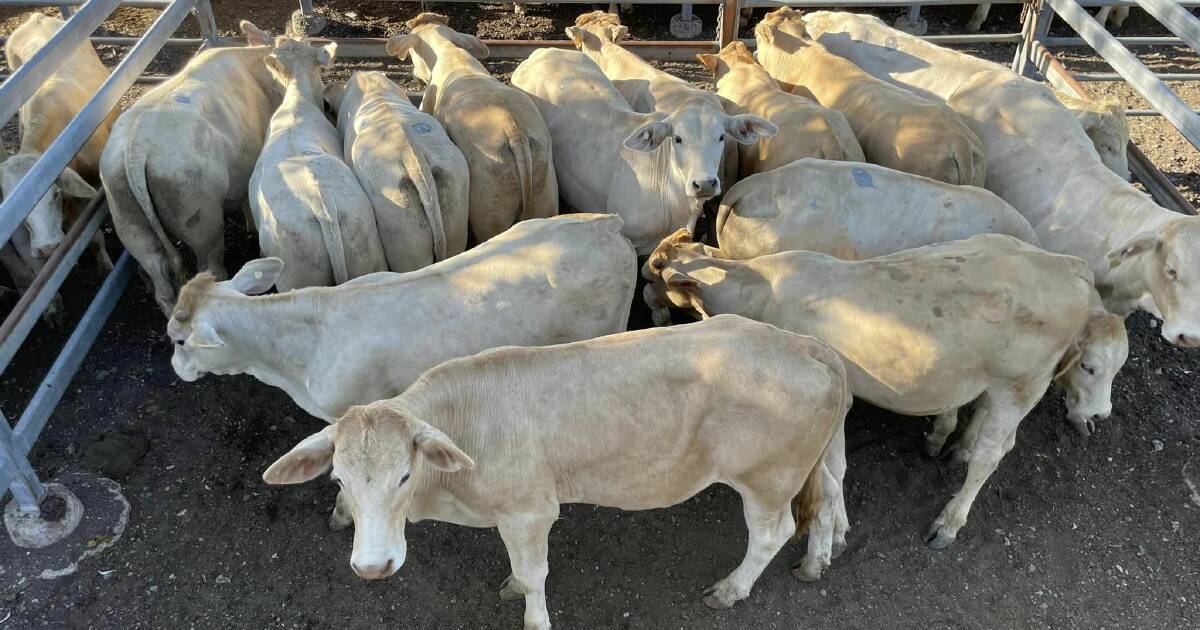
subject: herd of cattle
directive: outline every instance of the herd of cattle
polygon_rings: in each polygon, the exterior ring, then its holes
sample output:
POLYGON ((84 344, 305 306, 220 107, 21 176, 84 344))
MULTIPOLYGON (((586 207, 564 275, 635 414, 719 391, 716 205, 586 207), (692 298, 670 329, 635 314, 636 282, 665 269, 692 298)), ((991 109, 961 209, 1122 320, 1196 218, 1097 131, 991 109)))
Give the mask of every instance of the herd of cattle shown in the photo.
MULTIPOLYGON (((171 365, 189 383, 206 374, 249 374, 288 393, 306 412, 331 423, 280 458, 263 475, 268 484, 300 483, 331 470, 341 489, 329 524, 355 527, 351 566, 362 578, 385 578, 405 563, 405 522, 432 519, 499 529, 512 563, 500 597, 525 599, 525 628, 546 628, 547 536, 562 503, 582 502, 633 510, 672 505, 719 481, 742 495, 750 540, 743 563, 706 592, 705 604, 723 609, 746 597, 757 577, 790 537, 807 527, 809 548, 794 574, 816 580, 845 544, 848 521, 841 485, 847 467, 842 423, 854 396, 903 415, 936 416, 926 449, 939 455, 967 403, 975 408, 953 451, 967 466, 966 480, 928 530, 931 548, 952 544, 982 486, 1014 443, 1018 426, 1054 381, 1064 387, 1070 425, 1086 436, 1111 412, 1110 385, 1129 353, 1123 317, 1141 308, 1161 319, 1165 340, 1182 348, 1200 345, 1200 220, 1167 211, 1129 185, 1124 149, 1129 136, 1120 104, 1071 100, 996 65, 907 36, 871 16, 781 8, 756 25, 757 54, 739 42, 699 59, 715 75, 715 94, 655 69, 619 44, 628 34, 615 14, 583 14, 566 33, 579 50, 537 49, 504 86, 478 60, 488 48, 435 14, 421 14, 386 45, 428 85, 418 108, 381 72, 356 72, 345 85, 323 85, 336 51, 241 24, 248 46, 210 49, 100 129, 6 247, 4 261, 20 284, 62 239, 64 198, 90 198, 97 175, 105 188, 117 235, 148 275, 175 347, 171 365), (223 216, 246 206, 263 255, 225 281, 223 216), (701 323, 625 333, 641 257, 646 301, 658 326, 670 324, 672 308, 691 310, 701 323), (201 272, 188 282, 177 240, 192 248, 201 272)), ((89 43, 20 112, 21 150, 1 167, 8 191, 107 74, 89 43)), ((35 14, 10 38, 7 53, 14 69, 62 24, 35 14)))

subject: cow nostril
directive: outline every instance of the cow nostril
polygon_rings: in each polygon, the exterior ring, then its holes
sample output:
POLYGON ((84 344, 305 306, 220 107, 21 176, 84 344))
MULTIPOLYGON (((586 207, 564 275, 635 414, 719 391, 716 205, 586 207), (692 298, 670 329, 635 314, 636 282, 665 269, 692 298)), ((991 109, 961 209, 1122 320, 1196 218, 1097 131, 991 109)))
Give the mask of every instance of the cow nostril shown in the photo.
POLYGON ((380 575, 389 575, 393 568, 394 560, 390 558, 386 562, 383 570, 380 575))

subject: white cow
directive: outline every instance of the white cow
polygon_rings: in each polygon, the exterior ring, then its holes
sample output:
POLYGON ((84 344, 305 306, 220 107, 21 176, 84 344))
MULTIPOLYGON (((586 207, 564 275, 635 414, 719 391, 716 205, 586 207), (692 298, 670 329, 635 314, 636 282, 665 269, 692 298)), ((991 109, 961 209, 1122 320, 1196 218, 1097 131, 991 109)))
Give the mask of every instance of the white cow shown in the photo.
POLYGON ((389 269, 378 234, 372 202, 349 166, 342 159, 341 140, 335 127, 325 118, 321 70, 332 65, 336 44, 316 48, 296 39, 279 38, 273 51, 265 58, 265 64, 282 88, 283 100, 271 119, 268 134, 249 183, 249 198, 263 255, 280 258, 285 265, 275 284, 281 292, 311 286, 331 286, 365 274, 389 269))
POLYGON ((743 259, 797 249, 826 253, 849 261, 871 258, 938 242, 956 240, 984 233, 1006 234, 1037 246, 1037 237, 1029 223, 1002 199, 984 189, 955 185, 870 164, 808 158, 741 180, 722 199, 714 229, 723 258, 743 259))
MULTIPOLYGON (((1092 277, 1083 260, 1047 252, 1008 236, 990 235, 913 249, 864 261, 845 261, 815 252, 791 251, 738 262, 717 258, 681 231, 663 243, 647 261, 642 273, 655 287, 645 295, 651 309, 673 306, 692 309, 706 316, 724 313, 739 314, 824 340, 845 359, 851 392, 877 406, 906 415, 946 417, 975 399, 975 417, 963 436, 957 455, 968 463, 967 479, 930 528, 926 542, 937 550, 953 543, 980 488, 1015 442, 1017 426, 1040 399, 1056 375, 1079 376, 1077 371, 1063 368, 1078 362, 1078 348, 1089 320, 1092 277)), ((1120 365, 1088 366, 1116 373, 1120 365)))
POLYGON ((822 456, 840 432, 850 402, 843 365, 834 352, 816 340, 732 315, 670 329, 637 331, 547 348, 502 348, 441 364, 396 398, 350 409, 337 423, 308 438, 268 468, 262 478, 271 485, 309 481, 330 469, 348 497, 357 523, 350 565, 361 578, 380 579, 400 570, 406 559, 405 521, 438 520, 476 527, 496 527, 508 551, 512 571, 501 587, 500 598, 525 600, 524 629, 544 630, 551 628, 545 597, 548 537, 564 503, 586 503, 636 511, 678 504, 716 482, 731 486, 741 495, 749 540, 742 564, 706 591, 705 605, 724 609, 747 597, 756 579, 797 529, 793 501, 801 524, 822 507, 822 456))
POLYGON ((277 258, 249 262, 231 281, 219 282, 210 274, 200 274, 185 286, 166 329, 176 345, 172 364, 182 380, 194 381, 204 374, 248 374, 286 391, 301 409, 331 423, 351 406, 398 395, 425 370, 445 360, 471 354, 500 345, 542 345, 590 338, 625 330, 637 274, 634 250, 619 233, 621 218, 610 215, 575 215, 520 223, 499 236, 460 255, 410 273, 375 273, 335 287, 303 289, 276 296, 253 297, 273 286, 283 267, 277 258))
MULTIPOLYGON (((819 11, 803 15, 808 32, 831 51, 850 60, 872 75, 932 99, 944 101, 955 87, 981 72, 1006 70, 1005 66, 938 46, 890 27, 874 15, 819 11)), ((1073 112, 1102 160, 1110 169, 1125 179, 1130 178, 1126 149, 1129 139, 1129 131, 1123 107, 1119 99, 1111 96, 1095 101, 1086 101, 1055 91, 1056 97, 1073 112)))
POLYGON ((273 38, 245 20, 240 25, 251 46, 218 48, 201 51, 176 75, 151 90, 119 117, 101 159, 101 174, 117 235, 152 281, 156 301, 166 316, 172 312, 177 288, 187 279, 183 261, 172 239, 179 238, 196 253, 199 268, 224 278, 224 205, 242 207, 246 203, 248 183, 258 157, 278 98, 273 80, 263 60, 272 49, 273 38))
MULTIPOLYGON (((1163 319, 1162 337, 1178 347, 1200 347, 1200 217, 1179 215, 1158 205, 1104 165, 1072 113, 1057 100, 1050 88, 1000 68, 976 73, 964 80, 959 71, 966 55, 933 45, 881 25, 862 29, 843 39, 839 53, 861 61, 865 70, 945 99, 948 105, 963 117, 985 144, 996 169, 989 169, 986 186, 1017 209, 1033 226, 1043 246, 1052 251, 1073 255, 1088 261, 1107 310, 1124 315, 1141 308, 1163 319), (890 56, 878 54, 879 47, 888 40, 895 51, 890 56)), ((872 21, 863 19, 857 22, 868 26, 872 21)))
POLYGON ((779 133, 754 145, 739 145, 739 178, 764 172, 803 158, 816 158, 862 162, 866 161, 861 147, 844 115, 822 106, 814 100, 798 94, 787 92, 754 60, 746 45, 739 40, 728 45, 717 54, 698 54, 697 59, 713 73, 718 95, 724 99, 727 113, 758 115, 777 126, 779 133))
MULTIPOLYGON (((89 41, 84 41, 19 109, 20 146, 17 153, 0 164, 0 191, 7 197, 110 75, 89 41)), ((64 236, 64 227, 68 227, 82 208, 64 207, 64 202, 72 201, 84 203, 95 195, 96 191, 85 179, 97 180, 100 157, 118 112, 115 108, 107 116, 71 162, 22 222, 26 234, 14 243, 20 250, 28 240, 28 250, 19 252, 23 258, 35 258, 42 262, 51 255, 64 236)), ((40 49, 65 24, 62 20, 38 13, 30 13, 6 41, 5 51, 10 71, 15 72, 40 49)), ((93 245, 93 253, 102 269, 110 269, 112 264, 104 250, 103 234, 97 232, 93 245)))
POLYGON ((405 93, 381 72, 362 71, 352 74, 343 92, 335 97, 338 129, 344 138, 344 156, 371 199, 382 244, 391 271, 412 271, 462 252, 467 244, 470 175, 467 162, 436 119, 413 106, 405 93))
POLYGON ((549 132, 536 108, 525 94, 496 80, 477 59, 488 56, 488 48, 477 37, 457 32, 447 26, 448 17, 431 13, 422 13, 407 23, 411 33, 393 36, 387 43, 387 52, 401 59, 412 57, 414 75, 428 86, 422 99, 421 110, 436 117, 466 158, 470 173, 470 229, 477 241, 482 242, 505 230, 514 223, 526 219, 552 216, 558 213, 558 187, 554 169, 549 132))
POLYGON ((666 191, 662 193, 676 198, 686 195, 692 215, 688 227, 693 228, 703 209, 703 202, 721 193, 723 179, 727 188, 736 180, 736 143, 750 145, 777 133, 775 125, 757 116, 745 114, 731 116, 726 113, 721 99, 711 92, 697 88, 679 78, 657 69, 618 44, 627 36, 627 28, 619 23, 617 16, 599 11, 578 16, 576 26, 565 29, 567 37, 596 64, 635 112, 662 114, 665 127, 647 133, 646 140, 658 144, 660 134, 673 140, 669 155, 662 155, 657 158, 676 172, 673 177, 685 183, 685 191, 666 191))
MULTIPOLYGON (((620 214, 624 220, 623 234, 632 241, 640 255, 648 255, 662 238, 694 219, 694 198, 688 194, 688 172, 678 166, 696 152, 672 139, 677 119, 633 111, 593 61, 579 52, 544 48, 536 51, 513 72, 512 84, 529 93, 545 120, 554 144, 555 171, 559 179, 560 191, 569 206, 586 211, 605 211, 620 214)), ((713 149, 719 150, 718 136, 713 136, 713 149)), ((738 133, 736 126, 729 133, 738 133)))

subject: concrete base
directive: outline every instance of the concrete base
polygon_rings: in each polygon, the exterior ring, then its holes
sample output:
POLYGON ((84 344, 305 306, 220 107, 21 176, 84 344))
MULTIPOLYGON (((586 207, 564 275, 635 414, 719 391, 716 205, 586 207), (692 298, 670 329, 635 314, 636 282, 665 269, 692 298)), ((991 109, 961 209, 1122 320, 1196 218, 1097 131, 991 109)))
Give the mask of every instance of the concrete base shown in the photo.
POLYGON ((685 17, 681 14, 677 14, 671 18, 669 28, 671 34, 675 37, 681 39, 689 39, 699 36, 703 29, 702 20, 694 15, 685 17))
POLYGON ((69 473, 46 485, 48 496, 58 498, 50 503, 49 519, 42 519, 40 514, 22 515, 11 500, 5 511, 5 521, 9 535, 0 537, 0 597, 24 590, 32 579, 48 580, 76 573, 81 562, 104 551, 118 542, 127 524, 130 507, 116 482, 88 473, 69 473))
POLYGON ((896 29, 915 36, 920 36, 925 34, 928 29, 928 23, 923 17, 914 22, 910 21, 907 16, 902 16, 895 21, 894 26, 896 29))
POLYGON ((318 35, 325 29, 328 24, 327 19, 322 15, 315 13, 311 15, 305 15, 302 11, 298 10, 291 15, 290 25, 293 36, 298 37, 314 36, 318 35))

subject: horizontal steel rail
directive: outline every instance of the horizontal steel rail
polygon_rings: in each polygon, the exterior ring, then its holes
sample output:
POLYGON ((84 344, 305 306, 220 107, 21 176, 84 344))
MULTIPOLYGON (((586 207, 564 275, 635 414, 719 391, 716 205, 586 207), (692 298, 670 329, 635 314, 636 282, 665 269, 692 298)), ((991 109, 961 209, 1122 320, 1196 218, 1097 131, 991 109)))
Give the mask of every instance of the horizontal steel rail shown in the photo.
MULTIPOLYGON (((1118 73, 1078 73, 1073 76, 1078 80, 1085 82, 1121 82, 1125 81, 1124 77, 1118 73)), ((1163 81, 1192 81, 1200 79, 1200 73, 1161 73, 1154 75, 1159 79, 1163 81)))
MULTIPOLYGON (((625 41, 620 45, 647 59, 662 60, 681 60, 694 61, 694 54, 715 52, 719 49, 715 41, 625 41)), ((568 40, 482 40, 491 52, 490 58, 506 59, 525 58, 536 49, 546 47, 574 49, 573 43, 568 40)), ((384 48, 387 42, 387 38, 336 38, 330 39, 312 38, 311 42, 318 45, 330 42, 336 42, 338 46, 338 56, 347 58, 382 57, 389 57, 384 48)))
MULTIPOLYGON (((43 154, 33 167, 0 205, 0 242, 6 242, 33 207, 118 102, 121 97, 156 55, 165 42, 188 14, 197 0, 176 0, 169 8, 163 11, 147 31, 140 42, 132 48, 98 90, 43 154)), ((0 89, 0 94, 20 79, 20 74, 27 66, 22 66, 0 89)), ((90 8, 90 4, 84 6, 71 22, 80 18, 90 8)), ((111 0, 91 0, 98 2, 111 0)))
MULTIPOLYGON (((1159 46, 1184 45, 1183 41, 1177 37, 1142 37, 1116 37, 1117 41, 1126 46, 1159 46)), ((1077 46, 1081 47, 1089 45, 1082 37, 1047 37, 1042 40, 1043 44, 1047 46, 1077 46)))
POLYGON ((1188 10, 1184 8, 1175 0, 1136 0, 1139 6, 1186 43, 1194 50, 1200 51, 1200 22, 1188 10))
MULTIPOLYGON (((24 8, 47 7, 77 7, 87 4, 88 0, 0 0, 0 8, 24 8)), ((172 0, 124 0, 117 2, 117 5, 138 8, 162 8, 170 5, 172 0)))
MULTIPOLYGON (((140 41, 140 38, 132 37, 92 37, 88 40, 94 45, 112 45, 131 46, 140 41)), ((202 38, 170 38, 164 42, 164 47, 197 47, 202 45, 207 41, 202 38)), ((8 38, 4 37, 0 37, 0 46, 5 45, 8 38)))
MULTIPOLYGON (((1144 109, 1127 109, 1124 115, 1131 117, 1151 117, 1162 116, 1162 114, 1156 110, 1144 109)), ((1195 112, 1200 114, 1200 111, 1195 112)))
MULTIPOLYGON (((1200 117, 1135 56, 1074 0, 1045 0, 1059 18, 1068 24, 1141 95, 1182 133, 1195 147, 1200 148, 1200 117)), ((1045 50, 1038 44, 1031 52, 1031 58, 1036 59, 1038 49, 1045 50)))

